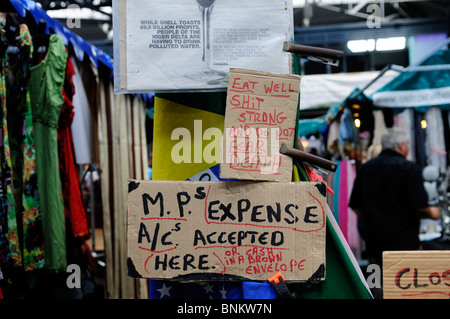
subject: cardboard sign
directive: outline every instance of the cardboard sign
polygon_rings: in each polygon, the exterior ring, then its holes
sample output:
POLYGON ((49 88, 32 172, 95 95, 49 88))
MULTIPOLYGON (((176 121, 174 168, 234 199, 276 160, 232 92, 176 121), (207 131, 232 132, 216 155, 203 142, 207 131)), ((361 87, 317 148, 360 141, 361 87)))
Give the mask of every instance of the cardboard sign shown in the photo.
POLYGON ((201 90, 226 90, 228 72, 231 67, 248 68, 272 72, 290 73, 292 68, 291 54, 283 51, 284 41, 289 41, 293 36, 293 9, 292 0, 260 0, 256 2, 236 0, 174 0, 167 2, 152 0, 113 0, 114 32, 115 93, 184 91, 201 90))
POLYGON ((222 154, 220 177, 225 178, 231 178, 243 180, 258 180, 290 182, 292 177, 292 158, 279 153, 281 142, 293 148, 294 144, 300 86, 300 76, 296 75, 264 72, 240 69, 231 69, 228 84, 222 154))
POLYGON ((324 280, 325 276, 326 185, 322 183, 296 182, 285 183, 255 182, 146 181, 130 180, 128 186, 128 274, 133 277, 186 280, 205 279, 248 280, 264 281, 281 271, 286 281, 324 280))
POLYGON ((390 251, 388 252, 383 252, 383 290, 385 299, 441 299, 450 299, 450 251, 390 251))

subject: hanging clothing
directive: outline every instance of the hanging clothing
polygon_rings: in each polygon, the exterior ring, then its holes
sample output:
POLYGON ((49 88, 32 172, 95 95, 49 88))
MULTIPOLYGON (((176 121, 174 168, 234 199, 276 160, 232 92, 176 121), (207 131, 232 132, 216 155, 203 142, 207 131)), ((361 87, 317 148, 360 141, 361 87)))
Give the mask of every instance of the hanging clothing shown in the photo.
MULTIPOLYGON (((5 248, 4 237, 2 240, 2 261, 5 265, 11 259, 14 266, 20 266, 22 262, 16 216, 16 210, 12 180, 12 162, 9 141, 7 106, 6 81, 8 73, 7 67, 8 55, 6 48, 1 57, 0 92, 1 114, 2 118, 1 123, 1 155, 1 173, 2 195, 2 214, 1 232, 5 235, 9 246, 7 251, 5 248)), ((0 30, 2 46, 7 47, 6 31, 3 28, 0 30)), ((6 17, 3 13, 0 17, 0 26, 3 26, 6 17)))
POLYGON ((338 137, 340 149, 346 154, 354 150, 359 141, 359 132, 354 123, 354 118, 352 113, 349 108, 344 108, 343 113, 341 117, 339 131, 339 137, 338 137))
MULTIPOLYGON (((7 208, 5 198, 4 200, 5 188, 3 166, 3 136, 1 136, 0 141, 0 267, 5 264, 9 261, 11 256, 9 249, 9 244, 7 238, 7 208)), ((4 14, 0 12, 0 59, 2 70, 4 63, 4 56, 6 52, 6 47, 7 45, 5 37, 5 31, 3 27, 6 22, 5 19, 6 18, 4 14)), ((0 73, 0 103, 3 103, 6 94, 5 91, 5 85, 3 73, 0 73)))
POLYGON ((14 189, 16 214, 17 218, 21 218, 19 233, 22 239, 23 266, 25 271, 43 268, 45 264, 44 260, 42 227, 41 220, 39 197, 37 185, 35 148, 29 88, 29 72, 33 48, 31 35, 26 24, 20 24, 19 29, 20 52, 12 59, 8 61, 6 67, 13 78, 12 83, 8 83, 7 88, 8 128, 9 133, 12 162, 12 174, 14 189))
POLYGON ((425 112, 425 119, 429 124, 426 129, 425 140, 425 151, 427 155, 427 165, 431 165, 439 168, 439 172, 445 172, 447 168, 447 161, 446 159, 447 155, 445 141, 444 130, 444 126, 441 109, 439 107, 433 106, 425 112))
POLYGON ((93 145, 96 138, 94 134, 94 119, 92 115, 96 113, 96 111, 90 109, 90 105, 99 105, 96 99, 98 92, 97 94, 98 83, 96 83, 97 76, 94 73, 89 65, 81 68, 78 67, 76 63, 72 62, 75 72, 73 76, 73 80, 76 90, 73 97, 74 113, 75 113, 71 127, 73 135, 77 137, 74 141, 74 147, 76 162, 78 164, 88 164, 95 163, 93 152, 93 145), (88 83, 83 83, 83 75, 90 82, 88 83), (95 91, 92 93, 89 91, 95 91))
POLYGON ((374 121, 374 131, 373 135, 372 144, 381 144, 381 138, 386 128, 385 120, 383 111, 381 110, 375 110, 373 111, 374 121))
POLYGON ((62 186, 65 216, 74 237, 83 237, 88 235, 88 228, 86 214, 83 204, 80 187, 79 172, 75 164, 74 155, 73 139, 71 126, 74 116, 74 107, 72 101, 75 91, 75 87, 72 81, 75 71, 71 59, 67 59, 65 80, 64 84, 64 88, 62 92, 64 98, 64 102, 59 119, 58 132, 58 144, 59 162, 61 182, 62 186))
POLYGON ((67 57, 66 49, 62 40, 59 36, 52 34, 49 39, 48 51, 46 57, 38 64, 31 67, 30 82, 30 93, 35 134, 38 184, 38 188, 40 200, 45 249, 45 255, 47 270, 65 270, 67 265, 66 254, 65 219, 58 159, 57 126, 64 100, 62 93, 67 57))
POLYGON ((397 114, 394 114, 393 119, 393 127, 398 127, 402 129, 406 134, 408 138, 409 142, 409 152, 407 156, 408 160, 415 162, 415 147, 416 143, 415 138, 414 109, 407 109, 402 112, 397 114))
POLYGON ((339 196, 334 197, 339 203, 339 225, 345 238, 356 257, 359 256, 360 250, 359 234, 357 225, 358 221, 357 216, 348 205, 354 182, 356 175, 356 167, 353 161, 344 160, 340 162, 339 167, 340 173, 340 177, 338 186, 339 190, 339 196))

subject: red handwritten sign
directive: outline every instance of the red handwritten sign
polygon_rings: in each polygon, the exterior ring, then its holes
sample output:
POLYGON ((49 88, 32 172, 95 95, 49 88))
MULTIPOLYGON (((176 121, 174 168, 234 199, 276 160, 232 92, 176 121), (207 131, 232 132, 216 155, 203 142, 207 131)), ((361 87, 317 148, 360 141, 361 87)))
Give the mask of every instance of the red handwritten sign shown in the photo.
POLYGON ((384 298, 389 299, 403 299, 418 298, 423 299, 430 298, 434 299, 439 298, 449 299, 450 295, 450 251, 401 251, 397 252, 383 252, 383 284, 384 298))
POLYGON ((244 278, 264 281, 276 272, 282 271, 285 278, 290 281, 303 281, 313 277, 319 280, 324 280, 325 250, 325 188, 323 184, 305 183, 205 182, 192 181, 186 182, 163 181, 129 181, 128 217, 128 262, 130 275, 137 277, 190 279, 202 277, 219 278, 225 274, 231 278, 240 279, 244 278))
POLYGON ((272 73, 238 69, 231 69, 227 94, 227 105, 225 117, 225 129, 222 160, 220 173, 222 178, 229 178, 253 180, 284 181, 290 181, 292 173, 292 159, 279 153, 280 141, 292 147, 294 143, 295 131, 297 117, 300 77, 295 75, 272 73))

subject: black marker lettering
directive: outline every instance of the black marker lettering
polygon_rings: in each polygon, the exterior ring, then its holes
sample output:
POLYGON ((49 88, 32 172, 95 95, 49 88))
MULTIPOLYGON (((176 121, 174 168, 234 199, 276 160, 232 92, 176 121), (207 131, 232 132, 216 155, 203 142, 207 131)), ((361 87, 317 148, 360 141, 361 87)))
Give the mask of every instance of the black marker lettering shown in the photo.
POLYGON ((193 265, 192 264, 194 260, 195 259, 193 255, 189 254, 187 254, 184 256, 183 263, 183 270, 186 271, 188 267, 188 266, 192 268, 193 269, 197 268, 193 265))
POLYGON ((211 201, 208 206, 208 219, 215 220, 219 220, 219 217, 216 217, 212 215, 216 213, 220 211, 218 210, 212 209, 213 204, 214 205, 217 205, 221 202, 218 200, 214 201, 211 201))
POLYGON ((203 270, 207 270, 210 268, 207 266, 205 266, 208 262, 206 258, 209 256, 207 255, 200 255, 199 258, 198 269, 203 270))
POLYGON ((206 193, 204 191, 204 187, 199 187, 196 189, 197 193, 193 196, 197 199, 201 199, 200 200, 205 198, 206 197, 206 193))
POLYGON ((178 193, 177 194, 177 198, 179 210, 180 217, 183 217, 184 215, 183 206, 190 202, 190 197, 188 193, 186 192, 180 192, 178 193), (181 196, 184 196, 185 198, 185 200, 181 200, 181 196))
POLYGON ((156 247, 157 241, 160 225, 159 223, 156 223, 154 234, 152 241, 151 250, 154 251, 155 251, 156 247))
POLYGON ((292 217, 292 220, 288 219, 289 218, 284 218, 285 222, 289 224, 293 224, 295 221, 294 215, 293 214, 290 210, 291 207, 295 207, 295 205, 293 204, 288 204, 287 206, 286 204, 285 211, 288 215, 292 217))
POLYGON ((258 210, 264 206, 262 205, 257 205, 253 207, 251 217, 251 221, 254 222, 264 222, 264 219, 259 219, 258 216, 262 214, 262 211, 258 210))
POLYGON ((234 220, 237 218, 230 212, 231 210, 232 204, 230 203, 227 205, 226 206, 222 203, 219 207, 224 213, 220 219, 220 221, 224 221, 227 217, 232 220, 234 220))
POLYGON ((193 246, 197 246, 199 241, 201 241, 201 242, 204 247, 207 243, 205 238, 200 230, 195 230, 194 235, 194 241, 193 246))
POLYGON ((283 232, 279 231, 276 231, 272 233, 271 240, 271 245, 276 247, 282 245, 284 242, 284 236, 283 232), (277 238, 278 237, 280 238, 277 238))
POLYGON ((281 218, 281 206, 279 202, 277 202, 276 205, 277 207, 276 212, 271 205, 267 205, 267 212, 268 220, 271 224, 275 218, 276 223, 277 222, 280 222, 281 218))
POLYGON ((146 228, 145 224, 141 223, 140 222, 140 226, 138 236, 138 242, 139 244, 142 243, 142 238, 144 237, 146 238, 148 243, 150 243, 150 239, 149 234, 146 228))
POLYGON ((311 220, 310 217, 317 217, 317 215, 316 214, 312 214, 311 211, 313 209, 317 209, 317 206, 310 206, 312 207, 307 207, 306 210, 304 220, 305 223, 316 223, 320 222, 317 220, 311 220))
POLYGON ((152 205, 155 205, 159 199, 160 203, 160 217, 163 217, 164 213, 164 209, 163 196, 161 192, 160 193, 159 191, 154 200, 149 194, 145 193, 142 194, 143 206, 145 216, 146 215, 150 214, 149 213, 148 201, 150 201, 152 205))
POLYGON ((249 209, 251 205, 249 200, 247 199, 241 199, 237 202, 238 216, 238 221, 241 222, 242 222, 243 218, 243 213, 249 210, 249 209), (245 208, 244 206, 245 203, 245 208))

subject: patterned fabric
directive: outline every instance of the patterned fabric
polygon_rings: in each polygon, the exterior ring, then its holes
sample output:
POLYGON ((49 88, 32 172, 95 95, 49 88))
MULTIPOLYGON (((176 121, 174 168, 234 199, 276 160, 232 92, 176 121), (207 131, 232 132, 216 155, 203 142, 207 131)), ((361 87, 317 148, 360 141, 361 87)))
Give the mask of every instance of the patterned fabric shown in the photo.
POLYGON ((22 216, 23 232, 23 261, 25 271, 43 268, 45 266, 44 255, 44 248, 41 219, 39 197, 37 185, 36 166, 36 152, 34 140, 30 95, 28 87, 30 60, 33 52, 33 46, 30 33, 27 26, 23 24, 20 27, 20 36, 22 57, 21 69, 16 69, 16 74, 18 93, 23 92, 27 92, 24 94, 16 94, 17 102, 22 113, 19 118, 23 121, 22 139, 21 148, 21 165, 20 169, 22 182, 21 196, 20 200, 23 208, 22 216))
MULTIPOLYGON (((7 227, 6 236, 9 246, 9 252, 14 266, 20 266, 22 263, 17 226, 15 203, 12 181, 12 162, 9 141, 7 105, 6 82, 7 72, 8 54, 6 53, 2 58, 0 81, 0 92, 1 114, 2 118, 1 123, 1 145, 2 147, 0 156, 1 160, 1 170, 2 174, 1 178, 2 188, 2 202, 3 215, 6 212, 7 227)), ((1 29, 2 38, 2 42, 6 44, 5 32, 1 29)), ((4 262, 8 260, 8 256, 6 254, 4 262)), ((5 231, 2 226, 2 231, 5 231)))
MULTIPOLYGON (((6 194, 5 174, 5 170, 3 158, 4 158, 3 138, 3 134, 1 134, 0 141, 0 265, 5 265, 10 261, 11 257, 7 236, 8 225, 7 218, 8 207, 6 203, 6 199, 4 195, 6 194)), ((6 42, 5 33, 4 29, 0 29, 1 55, 0 57, 1 61, 0 67, 3 69, 4 63, 4 55, 6 52, 6 42)), ((5 79, 2 73, 0 75, 0 104, 6 103, 6 90, 5 79)), ((0 13, 0 28, 4 25, 5 19, 6 18, 4 14, 0 13)), ((1 122, 0 129, 3 127, 3 122, 1 122)), ((1 129, 0 133, 2 133, 1 129)))
POLYGON ((23 239, 24 237, 23 252, 24 266, 26 271, 43 268, 45 266, 44 253, 44 246, 42 230, 42 223, 40 211, 39 195, 37 186, 36 163, 36 152, 34 142, 32 119, 30 105, 30 97, 28 92, 26 97, 27 113, 25 116, 25 131, 23 145, 23 187, 22 203, 24 209, 22 218, 23 224, 23 239))
MULTIPOLYGON (((19 28, 19 37, 17 43, 7 43, 19 47, 15 54, 6 54, 2 64, 3 93, 2 110, 2 129, 7 128, 6 153, 3 148, 4 162, 8 166, 8 157, 11 163, 9 167, 11 174, 11 187, 14 201, 5 201, 8 222, 6 228, 9 235, 7 239, 12 249, 13 264, 17 266, 23 265, 25 271, 43 268, 45 264, 44 259, 42 228, 40 212, 39 197, 37 189, 37 178, 35 169, 36 163, 30 97, 28 88, 30 63, 33 51, 32 38, 27 26, 23 23, 19 28), (5 81, 8 74, 12 81, 5 81), (22 252, 18 245, 20 237, 22 252), (9 158, 7 155, 9 147, 9 158)), ((8 189, 6 189, 5 195, 8 196, 8 189)))

